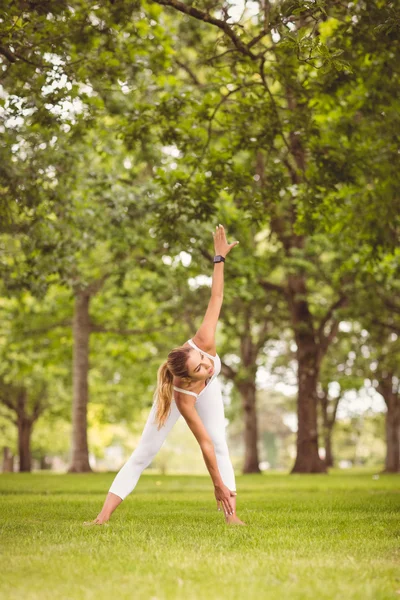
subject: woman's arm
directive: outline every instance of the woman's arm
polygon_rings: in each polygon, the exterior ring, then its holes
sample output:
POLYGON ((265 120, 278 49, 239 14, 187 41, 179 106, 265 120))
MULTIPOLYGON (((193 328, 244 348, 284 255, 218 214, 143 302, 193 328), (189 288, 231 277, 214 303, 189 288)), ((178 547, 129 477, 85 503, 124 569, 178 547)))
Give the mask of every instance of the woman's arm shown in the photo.
POLYGON ((213 444, 195 408, 193 399, 184 394, 175 392, 175 401, 180 412, 185 419, 189 427, 199 443, 205 463, 209 472, 214 485, 214 490, 217 503, 222 502, 226 514, 233 514, 234 510, 234 506, 231 500, 231 496, 236 496, 235 492, 231 492, 223 482, 218 467, 213 444))
MULTIPOLYGON (((211 296, 203 321, 200 327, 193 338, 194 343, 205 351, 215 355, 215 334, 218 321, 223 300, 224 280, 224 262, 214 263, 214 268, 212 281, 211 296)), ((219 225, 213 234, 215 255, 220 255, 225 258, 232 248, 239 243, 238 241, 228 244, 223 226, 219 225)))

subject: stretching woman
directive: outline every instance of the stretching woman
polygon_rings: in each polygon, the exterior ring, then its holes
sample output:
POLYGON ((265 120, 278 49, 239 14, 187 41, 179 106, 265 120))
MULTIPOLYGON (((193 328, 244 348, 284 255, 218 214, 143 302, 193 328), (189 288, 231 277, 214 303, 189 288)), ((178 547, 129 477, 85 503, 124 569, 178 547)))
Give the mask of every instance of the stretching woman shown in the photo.
POLYGON ((153 460, 180 415, 184 417, 200 446, 207 467, 213 482, 218 511, 222 505, 227 523, 245 525, 236 515, 236 491, 234 474, 225 437, 225 425, 224 410, 218 375, 221 369, 221 361, 216 353, 215 332, 223 300, 224 270, 225 257, 238 242, 228 244, 223 226, 219 225, 213 234, 215 253, 211 297, 203 322, 194 337, 182 346, 171 351, 166 362, 158 369, 158 380, 151 411, 138 446, 126 463, 115 477, 101 511, 95 520, 90 523, 100 525, 106 522, 117 507, 134 489, 142 472, 153 460))

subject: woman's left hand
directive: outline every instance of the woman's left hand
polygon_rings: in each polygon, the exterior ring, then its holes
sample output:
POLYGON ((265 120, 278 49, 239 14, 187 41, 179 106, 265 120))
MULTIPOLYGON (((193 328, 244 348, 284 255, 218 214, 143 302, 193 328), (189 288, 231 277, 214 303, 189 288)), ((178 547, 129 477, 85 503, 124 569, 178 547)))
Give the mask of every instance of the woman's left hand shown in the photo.
POLYGON ((213 233, 214 243, 215 255, 220 255, 224 257, 229 253, 231 249, 239 243, 238 241, 234 241, 233 243, 229 244, 226 239, 226 236, 224 228, 222 225, 218 225, 215 232, 213 233))

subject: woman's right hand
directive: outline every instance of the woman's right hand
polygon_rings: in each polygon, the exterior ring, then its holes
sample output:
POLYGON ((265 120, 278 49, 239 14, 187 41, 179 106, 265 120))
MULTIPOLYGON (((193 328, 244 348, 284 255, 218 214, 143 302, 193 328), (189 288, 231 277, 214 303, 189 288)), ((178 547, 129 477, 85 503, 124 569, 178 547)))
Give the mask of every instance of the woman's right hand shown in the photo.
POLYGON ((219 504, 222 503, 224 510, 225 514, 233 515, 234 511, 234 506, 231 500, 231 496, 236 496, 236 492, 229 490, 229 488, 223 484, 221 485, 215 485, 215 490, 214 488, 215 495, 217 502, 217 506, 219 509, 219 504))
POLYGON ((231 249, 240 242, 236 241, 230 244, 227 242, 224 228, 222 225, 218 225, 215 232, 213 234, 214 239, 214 243, 215 255, 220 255, 224 257, 229 253, 231 249))

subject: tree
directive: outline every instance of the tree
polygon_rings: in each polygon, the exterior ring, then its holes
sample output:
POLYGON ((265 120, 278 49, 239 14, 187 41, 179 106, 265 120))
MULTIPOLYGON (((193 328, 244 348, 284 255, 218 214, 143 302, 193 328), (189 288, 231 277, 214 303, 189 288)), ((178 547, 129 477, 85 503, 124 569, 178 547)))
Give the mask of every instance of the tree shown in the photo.
MULTIPOLYGON (((6 410, 2 414, 17 427, 18 441, 19 465, 20 471, 31 471, 31 435, 38 418, 46 411, 60 410, 64 406, 67 395, 65 392, 67 375, 65 364, 68 360, 68 346, 64 345, 60 339, 59 330, 48 328, 49 308, 53 309, 51 313, 54 317, 54 296, 37 301, 26 292, 21 298, 11 299, 1 298, 1 307, 2 319, 0 353, 1 359, 0 382, 0 402, 6 410)), ((63 312, 64 307, 61 301, 58 307, 59 314, 63 312)))
MULTIPOLYGON (((349 285, 358 266, 351 256, 356 250, 353 239, 346 239, 342 249, 337 243, 336 271, 325 272, 325 281, 331 289, 327 293, 331 303, 318 320, 313 313, 311 269, 318 270, 317 255, 309 266, 310 248, 318 246, 318 219, 333 233, 342 230, 348 213, 334 209, 335 205, 347 207, 350 198, 351 213, 358 217, 357 206, 368 174, 361 161, 371 158, 370 148, 360 142, 365 123, 346 128, 342 126, 344 112, 349 124, 356 100, 352 96, 342 112, 337 103, 351 87, 368 87, 372 83, 363 63, 368 13, 363 3, 357 4, 355 20, 351 7, 330 3, 265 3, 264 8, 250 18, 246 11, 236 23, 228 5, 220 13, 206 3, 196 8, 174 0, 157 2, 184 14, 177 42, 184 70, 190 77, 191 95, 172 89, 160 104, 162 135, 181 150, 177 166, 171 175, 160 169, 158 175, 168 208, 161 215, 166 227, 183 213, 182 221, 215 213, 218 208, 217 198, 229 194, 236 206, 266 230, 283 255, 283 269, 279 282, 284 292, 297 349, 299 393, 298 400, 298 446, 294 472, 320 472, 325 468, 318 454, 317 387, 321 362, 335 336, 338 325, 338 311, 345 303, 349 285), (356 52, 345 38, 349 32, 357 41, 356 52), (189 35, 184 37, 188 16, 193 20, 189 35), (194 36, 196 54, 192 53, 194 36)), ((378 72, 382 71, 389 40, 376 28, 378 72)), ((361 251, 369 257, 377 244, 369 220, 366 235, 361 237, 361 251)), ((391 170, 390 153, 382 160, 383 168, 391 170)), ((375 23, 380 24, 390 11, 385 11, 375 23)), ((393 196, 392 189, 385 199, 388 206, 393 196)), ((371 109, 376 119, 378 104, 371 109)), ((387 79, 389 95, 393 85, 387 79)))
MULTIPOLYGON (((140 100, 140 92, 134 93, 135 87, 148 95, 148 71, 163 70, 169 42, 161 27, 151 25, 151 36, 146 18, 135 12, 139 7, 128 2, 115 7, 104 2, 94 7, 84 7, 77 3, 62 3, 56 6, 26 6, 21 2, 8 7, 0 49, 4 94, 2 118, 8 147, 12 146, 14 155, 5 163, 2 172, 3 214, 7 217, 5 235, 19 234, 12 261, 6 260, 3 264, 10 293, 19 293, 28 285, 35 293, 44 294, 49 283, 56 280, 72 287, 75 296, 73 380, 73 455, 71 471, 89 470, 87 441, 88 363, 89 334, 95 327, 89 320, 90 301, 112 274, 121 277, 130 260, 146 260, 140 250, 135 254, 138 236, 133 235, 127 224, 135 221, 138 226, 149 208, 134 195, 133 179, 140 180, 153 152, 147 151, 145 161, 136 159, 129 178, 122 162, 129 160, 119 139, 113 139, 108 128, 119 126, 117 121, 104 117, 104 107, 113 114, 134 110, 140 100), (153 40, 159 38, 161 50, 148 52, 148 40, 153 40), (30 81, 28 86, 21 85, 21 81, 30 81), (119 267, 110 269, 107 262, 119 267), (137 17, 130 21, 131 12, 137 17)), ((148 14, 161 12, 158 7, 148 7, 148 14)), ((142 138, 138 135, 132 147, 142 138)))
POLYGON ((0 402, 16 415, 13 419, 18 431, 18 440, 19 472, 31 472, 31 437, 34 424, 47 407, 47 396, 45 388, 39 389, 34 393, 31 386, 31 392, 29 393, 26 387, 11 385, 4 382, 4 379, 0 385, 0 402))
MULTIPOLYGON (((152 209, 166 241, 187 227, 225 213, 221 206, 225 204, 236 214, 231 223, 250 222, 253 228, 251 239, 262 235, 267 242, 258 282, 250 275, 260 317, 272 291, 282 297, 295 339, 298 365, 298 440, 295 472, 320 472, 325 467, 318 454, 317 394, 321 363, 337 333, 340 311, 346 303, 359 262, 367 262, 383 248, 392 248, 399 221, 390 214, 396 203, 396 174, 393 158, 399 145, 395 129, 382 122, 382 109, 397 115, 395 66, 399 51, 392 43, 398 22, 396 12, 377 1, 367 7, 363 1, 344 6, 335 2, 263 2, 258 12, 234 17, 230 3, 221 8, 202 2, 193 7, 177 0, 162 0, 139 7, 128 2, 100 3, 93 7, 62 3, 49 12, 36 7, 20 11, 18 2, 8 9, 13 25, 5 30, 2 48, 7 118, 26 110, 24 121, 36 133, 28 150, 35 158, 44 122, 47 137, 52 127, 64 133, 68 124, 79 149, 89 140, 88 127, 96 129, 106 111, 114 116, 107 123, 117 131, 140 167, 134 177, 143 181, 148 211, 152 209), (67 122, 59 104, 68 97, 81 101, 82 107, 67 122), (372 210, 363 217, 364 190, 370 190, 372 210), (374 136, 383 138, 378 162, 374 160, 374 136), (160 155, 161 145, 175 154, 174 161, 160 155), (374 14, 374 41, 370 42, 369 15, 374 14), (358 228, 359 236, 350 235, 347 223, 358 228), (382 81, 382 92, 375 94, 377 80, 382 81), (387 228, 391 233, 387 244, 383 233, 387 228), (28 93, 20 81, 30 81, 28 93), (158 186, 147 184, 154 175, 158 186), (262 277, 264 296, 258 294, 262 277), (53 41, 56 27, 59 42, 53 41)), ((82 266, 94 254, 93 240, 102 239, 103 257, 115 258, 114 249, 124 218, 108 197, 108 213, 94 208, 99 227, 93 226, 87 243, 75 235, 87 209, 94 210, 73 152, 69 153, 65 177, 58 161, 56 183, 49 173, 51 151, 48 147, 41 165, 48 186, 21 220, 25 230, 21 268, 40 273, 40 279, 30 276, 31 284, 67 273, 78 298, 82 334, 87 331, 90 300, 85 289, 94 290, 111 276, 106 269, 73 271, 68 264, 67 231, 82 244, 74 246, 82 266), (48 222, 31 230, 32 214, 55 214, 55 235, 48 222), (65 208, 69 188, 77 192, 73 212, 65 208), (113 230, 104 229, 105 216, 116 216, 113 230), (64 259, 52 266, 50 247, 64 259)), ((24 158, 19 149, 5 170, 5 196, 18 195, 20 206, 29 207, 29 190, 43 188, 34 176, 23 182, 24 158)), ((244 343, 254 361, 263 325, 250 323, 252 344, 244 343)), ((246 400, 249 430, 255 431, 255 402, 246 400)), ((242 316, 251 321, 251 298, 239 298, 242 316)), ((247 364, 246 382, 249 398, 256 371, 247 364)), ((7 126, 7 140, 21 141, 19 128, 7 126)), ((82 154, 90 165, 94 154, 86 148, 82 154)), ((104 194, 98 190, 96 198, 104 209, 104 194)), ((92 180, 100 185, 105 181, 97 175, 92 180)), ((87 334, 78 346, 88 346, 87 334)), ((248 243, 245 250, 251 254, 255 248, 248 243)), ((120 252, 125 257, 126 247, 122 242, 120 252)), ((57 141, 57 151, 67 147, 57 141)), ((80 396, 87 394, 82 383, 80 396)), ((256 463, 253 444, 252 466, 256 463)))
POLYGON ((368 353, 367 364, 370 370, 369 376, 375 388, 382 396, 385 402, 387 409, 385 416, 386 446, 385 471, 389 473, 395 473, 400 472, 400 375, 398 371, 399 339, 396 333, 389 332, 380 325, 370 326, 368 339, 364 341, 364 353, 368 353))
POLYGON ((400 375, 398 371, 399 339, 399 317, 400 311, 396 299, 396 292, 398 288, 399 264, 399 254, 397 250, 384 254, 380 260, 369 266, 365 265, 360 269, 355 287, 355 293, 352 299, 350 311, 357 316, 358 326, 362 328, 358 350, 355 362, 359 372, 370 381, 373 387, 382 395, 387 407, 385 418, 386 440, 386 448, 385 471, 390 472, 398 472, 400 467, 399 392, 398 385, 400 375))
POLYGON ((325 453, 325 463, 327 467, 334 467, 334 458, 332 448, 332 437, 335 425, 339 404, 345 393, 352 390, 357 391, 364 386, 365 374, 357 359, 363 340, 361 333, 361 326, 356 322, 350 323, 345 321, 343 325, 345 326, 336 340, 332 343, 322 364, 320 378, 318 394, 321 409, 322 425, 325 453), (350 331, 345 330, 350 326, 350 331))

